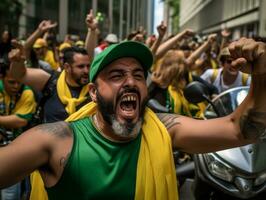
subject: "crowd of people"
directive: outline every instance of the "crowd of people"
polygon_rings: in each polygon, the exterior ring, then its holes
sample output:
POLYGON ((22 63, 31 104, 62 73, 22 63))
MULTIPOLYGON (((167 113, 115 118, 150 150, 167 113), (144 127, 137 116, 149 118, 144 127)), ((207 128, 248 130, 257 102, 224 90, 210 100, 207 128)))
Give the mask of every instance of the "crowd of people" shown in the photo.
POLYGON ((122 42, 111 32, 99 43, 100 30, 91 10, 85 20, 88 31, 85 41, 72 39, 66 36, 65 40, 59 44, 54 41, 54 28, 58 25, 48 20, 42 21, 36 29, 24 42, 15 38, 7 31, 3 32, 0 45, 0 176, 1 200, 14 200, 24 198, 43 200, 48 199, 126 199, 178 199, 178 187, 174 167, 172 150, 177 149, 190 153, 210 152, 243 145, 255 142, 265 136, 266 124, 265 88, 266 84, 266 44, 247 38, 242 38, 236 41, 230 41, 230 32, 226 30, 222 31, 221 35, 211 34, 204 40, 188 29, 174 35, 166 37, 166 25, 162 22, 157 28, 158 36, 148 35, 142 27, 128 35, 122 42), (245 85, 250 86, 249 94, 236 111, 226 117, 209 120, 200 120, 194 118, 202 118, 206 103, 193 104, 187 101, 183 92, 186 86, 193 81, 199 81, 208 88, 212 97, 230 88, 245 85), (155 101, 167 111, 162 113, 151 101, 155 101))

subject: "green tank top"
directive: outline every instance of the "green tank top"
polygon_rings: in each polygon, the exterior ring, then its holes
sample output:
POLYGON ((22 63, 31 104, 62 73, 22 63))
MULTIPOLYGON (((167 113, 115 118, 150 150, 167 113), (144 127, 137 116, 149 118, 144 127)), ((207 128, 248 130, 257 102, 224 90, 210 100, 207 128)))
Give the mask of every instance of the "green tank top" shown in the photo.
POLYGON ((126 143, 118 143, 110 141, 102 136, 94 126, 91 118, 84 118, 70 124, 73 131, 74 140, 72 150, 62 176, 56 185, 47 189, 49 200, 62 200, 75 199, 84 200, 115 199, 119 200, 124 199, 134 199, 135 194, 137 165, 141 140, 141 135, 140 133, 136 139, 126 143))

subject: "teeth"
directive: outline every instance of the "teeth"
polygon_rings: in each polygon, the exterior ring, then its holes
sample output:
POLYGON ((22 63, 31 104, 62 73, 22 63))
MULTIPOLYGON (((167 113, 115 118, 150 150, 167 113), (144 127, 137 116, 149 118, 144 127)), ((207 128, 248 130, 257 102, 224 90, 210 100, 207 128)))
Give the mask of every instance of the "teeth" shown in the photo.
POLYGON ((138 99, 134 96, 125 96, 127 97, 123 97, 122 101, 135 101, 138 99))

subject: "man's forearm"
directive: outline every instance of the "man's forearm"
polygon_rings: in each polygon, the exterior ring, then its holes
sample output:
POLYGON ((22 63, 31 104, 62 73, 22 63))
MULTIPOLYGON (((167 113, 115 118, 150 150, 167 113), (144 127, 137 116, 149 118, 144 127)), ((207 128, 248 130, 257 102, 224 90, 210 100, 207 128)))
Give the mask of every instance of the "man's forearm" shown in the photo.
POLYGON ((228 38, 226 37, 222 37, 220 49, 220 53, 222 49, 225 48, 228 41, 228 38))
POLYGON ((27 50, 31 49, 34 43, 38 38, 42 36, 43 32, 37 28, 27 39, 24 45, 25 50, 27 50))
POLYGON ((160 58, 169 50, 180 40, 182 39, 185 33, 184 31, 176 35, 172 38, 171 38, 165 42, 160 45, 156 53, 156 57, 159 59, 160 58))
POLYGON ((152 46, 150 47, 152 48, 150 48, 155 60, 157 60, 156 53, 160 45, 163 38, 163 37, 159 35, 159 36, 152 46))
POLYGON ((0 125, 1 127, 10 128, 19 128, 23 127, 27 125, 27 121, 26 120, 19 117, 15 115, 10 115, 6 116, 0 116, 0 125))
POLYGON ((240 129, 245 138, 250 139, 257 139, 262 137, 266 137, 266 107, 265 103, 266 95, 263 91, 265 91, 266 89, 266 80, 265 75, 253 75, 253 80, 251 87, 251 97, 250 106, 247 110, 240 118, 239 123, 240 129))
POLYGON ((210 41, 207 41, 204 43, 197 49, 187 58, 186 62, 188 66, 188 67, 192 66, 195 62, 200 56, 203 52, 204 52, 209 48, 211 44, 210 41))
POLYGON ((96 48, 97 42, 97 31, 96 29, 92 30, 93 29, 88 29, 88 32, 86 38, 85 45, 90 61, 92 61, 94 56, 94 49, 96 48))
POLYGON ((51 75, 45 71, 41 69, 27 68, 25 67, 24 63, 16 62, 12 62, 11 65, 11 73, 14 78, 22 83, 31 87, 35 90, 38 91, 42 91, 44 88, 51 75))

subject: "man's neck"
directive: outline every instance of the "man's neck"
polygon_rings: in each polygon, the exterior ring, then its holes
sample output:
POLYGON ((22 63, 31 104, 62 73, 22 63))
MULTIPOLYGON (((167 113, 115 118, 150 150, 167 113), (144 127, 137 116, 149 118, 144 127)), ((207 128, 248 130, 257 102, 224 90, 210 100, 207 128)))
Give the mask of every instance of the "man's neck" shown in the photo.
POLYGON ((228 72, 225 70, 223 70, 221 76, 222 74, 222 78, 225 85, 230 85, 234 83, 238 75, 238 73, 236 74, 232 74, 228 72))
POLYGON ((69 78, 68 77, 67 75, 65 79, 65 80, 68 86, 73 87, 82 87, 79 85, 69 78))

